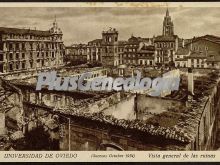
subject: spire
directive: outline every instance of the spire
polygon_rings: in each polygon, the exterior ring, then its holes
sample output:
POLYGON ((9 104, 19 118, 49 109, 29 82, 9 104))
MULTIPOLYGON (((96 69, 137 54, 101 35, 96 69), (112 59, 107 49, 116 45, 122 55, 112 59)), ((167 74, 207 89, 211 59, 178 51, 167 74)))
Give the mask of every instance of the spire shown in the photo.
POLYGON ((56 16, 55 14, 54 19, 51 29, 50 27, 50 32, 53 33, 58 34, 62 34, 62 32, 60 28, 58 26, 57 19, 56 21, 56 16))
POLYGON ((167 6, 166 15, 167 18, 169 15, 169 11, 167 6))
POLYGON ((168 35, 173 35, 174 33, 174 28, 173 23, 169 14, 169 11, 168 6, 167 4, 166 16, 164 17, 163 26, 163 35, 170 36, 168 35))
POLYGON ((55 18, 53 24, 54 27, 57 26, 56 16, 55 14, 55 18))

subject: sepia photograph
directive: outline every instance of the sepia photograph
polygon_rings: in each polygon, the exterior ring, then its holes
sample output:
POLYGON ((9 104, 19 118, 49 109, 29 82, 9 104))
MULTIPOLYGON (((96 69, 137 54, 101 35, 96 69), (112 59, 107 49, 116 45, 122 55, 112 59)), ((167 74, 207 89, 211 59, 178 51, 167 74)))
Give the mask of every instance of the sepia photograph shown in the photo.
POLYGON ((116 4, 115 6, 89 4, 85 5, 55 6, 21 6, 0 4, 0 147, 0 151, 208 151, 216 151, 220 149, 220 21, 220 4, 212 7, 208 6, 197 6, 197 2, 187 6, 180 4, 174 5, 170 2, 156 4, 144 3, 140 5, 133 4, 129 5, 116 4))

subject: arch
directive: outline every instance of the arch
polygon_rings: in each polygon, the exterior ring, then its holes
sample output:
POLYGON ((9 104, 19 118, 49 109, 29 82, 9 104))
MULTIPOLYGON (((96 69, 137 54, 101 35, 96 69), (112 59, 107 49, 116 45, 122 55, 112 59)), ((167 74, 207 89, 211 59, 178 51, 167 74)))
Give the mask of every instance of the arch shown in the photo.
POLYGON ((124 149, 120 146, 114 143, 110 142, 111 143, 101 143, 99 147, 99 149, 106 149, 108 147, 115 149, 119 151, 124 151, 124 149))

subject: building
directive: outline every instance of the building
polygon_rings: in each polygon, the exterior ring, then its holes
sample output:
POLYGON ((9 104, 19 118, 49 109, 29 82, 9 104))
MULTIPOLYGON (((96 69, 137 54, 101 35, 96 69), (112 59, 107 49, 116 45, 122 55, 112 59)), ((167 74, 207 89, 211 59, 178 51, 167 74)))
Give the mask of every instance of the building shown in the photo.
POLYGON ((124 56, 123 56, 125 49, 125 45, 126 45, 128 41, 119 41, 118 44, 118 49, 119 59, 119 63, 120 65, 124 63, 124 56))
MULTIPOLYGON (((149 56, 143 54, 147 52, 143 50, 147 48, 147 45, 152 45, 152 41, 151 38, 146 38, 136 37, 132 35, 124 45, 124 49, 123 53, 120 53, 121 64, 135 65, 139 65, 140 64, 140 61, 144 63, 141 63, 143 65, 145 64, 144 60, 146 56, 149 56)), ((149 53, 148 51, 147 53, 149 53)))
POLYGON ((169 64, 169 62, 174 61, 175 61, 174 56, 176 52, 178 47, 179 39, 177 35, 174 35, 174 25, 172 21, 171 20, 171 16, 169 15, 169 11, 167 8, 166 14, 164 18, 163 25, 163 30, 162 35, 160 35, 156 37, 154 37, 154 43, 156 51, 155 56, 155 63, 158 64, 169 64))
POLYGON ((207 56, 201 52, 191 52, 191 53, 187 58, 187 67, 198 68, 207 68, 206 59, 207 61, 207 56))
POLYGON ((87 61, 90 62, 101 62, 101 57, 102 43, 102 39, 97 39, 93 40, 89 42, 88 41, 87 52, 88 50, 87 61))
POLYGON ((184 47, 178 47, 178 49, 175 55, 175 66, 180 67, 184 67, 203 68, 220 68, 219 62, 220 54, 220 37, 215 36, 211 35, 206 35, 199 37, 195 37, 187 42, 187 43, 182 46, 184 47))
POLYGON ((137 65, 138 63, 137 57, 137 53, 139 48, 139 45, 141 41, 140 39, 142 38, 138 37, 135 37, 132 35, 128 40, 128 41, 124 46, 124 52, 121 54, 122 64, 124 64, 137 65))
POLYGON ((105 31, 102 32, 102 53, 101 60, 103 65, 106 66, 115 66, 119 65, 118 45, 118 31, 115 29, 110 28, 109 30, 105 31))
POLYGON ((58 67, 63 65, 64 46, 63 44, 62 37, 63 35, 61 30, 58 25, 55 19, 52 27, 48 31, 44 31, 27 29, 10 28, 4 27, 0 27, 0 73, 6 73, 20 71, 25 71, 32 70, 41 69, 49 67, 58 67))
POLYGON ((66 57, 68 57, 68 60, 73 61, 83 62, 87 62, 87 45, 85 44, 73 44, 73 45, 66 47, 66 57))
MULTIPOLYGON (((220 51, 220 37, 215 36, 211 35, 204 35, 206 36, 197 37, 193 38, 191 42, 187 44, 186 43, 186 48, 192 52, 199 54, 200 54, 200 56, 196 58, 200 58, 200 61, 202 61, 201 59, 202 57, 203 59, 204 65, 201 67, 218 68, 220 67, 219 63, 220 51), (201 55, 201 58, 200 57, 201 55)), ((191 65, 190 60, 187 61, 189 61, 188 66, 189 68, 191 65)), ((192 59, 192 58, 190 59, 195 61, 193 62, 197 61, 196 60, 192 59)), ((198 64, 198 59, 197 62, 198 64)), ((198 66, 200 66, 199 64, 198 66)), ((194 67, 196 67, 195 65, 194 67)))
POLYGON ((213 68, 220 69, 220 56, 219 52, 208 52, 208 56, 206 61, 208 69, 209 68, 213 68))
POLYGON ((183 47, 179 47, 175 55, 175 66, 178 67, 188 67, 188 62, 187 58, 190 54, 190 50, 186 49, 188 48, 183 47))
POLYGON ((155 64, 155 59, 154 55, 155 51, 155 47, 152 45, 143 45, 140 49, 137 54, 138 62, 139 65, 150 66, 154 66, 155 64))

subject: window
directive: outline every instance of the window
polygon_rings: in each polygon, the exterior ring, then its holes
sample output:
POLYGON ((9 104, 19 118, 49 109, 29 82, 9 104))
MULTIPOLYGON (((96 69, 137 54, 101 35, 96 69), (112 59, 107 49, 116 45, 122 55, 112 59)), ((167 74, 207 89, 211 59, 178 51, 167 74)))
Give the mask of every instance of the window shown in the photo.
POLYGON ((31 60, 30 64, 30 68, 33 68, 33 62, 31 60))
POLYGON ((19 43, 16 43, 16 50, 20 49, 19 48, 19 43))
POLYGON ((30 43, 30 48, 33 49, 33 43, 30 43))
POLYGON ((40 46, 41 45, 37 44, 37 50, 40 50, 40 46))
POLYGON ((140 65, 142 65, 143 64, 141 59, 140 61, 140 65))
POLYGON ((9 55, 9 60, 13 60, 13 54, 11 52, 9 55))
POLYGON ((4 58, 2 57, 4 57, 3 54, 0 54, 0 61, 3 61, 4 58))
POLYGON ((9 43, 9 50, 12 50, 13 48, 13 44, 11 43, 9 43))
POLYGON ((22 58, 25 59, 25 53, 22 53, 22 58))
POLYGON ((23 62, 22 65, 22 69, 25 69, 25 62, 23 62))
POLYGON ((18 61, 19 57, 19 53, 16 53, 16 58, 18 61))
POLYGON ((3 69, 3 64, 0 64, 0 72, 3 72, 4 68, 3 69))
POLYGON ((9 64, 9 70, 12 71, 13 69, 13 64, 9 64))
POLYGON ((26 49, 25 48, 25 43, 22 43, 22 50, 26 49))
POLYGON ((19 67, 19 63, 16 63, 16 68, 18 71, 19 67))

